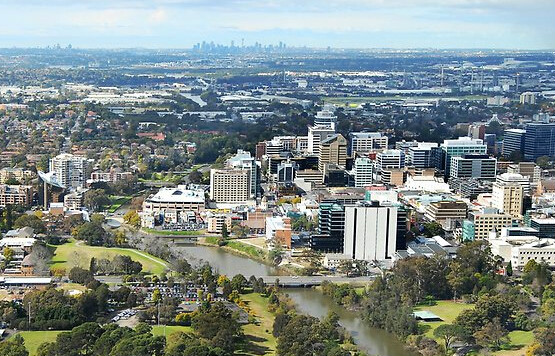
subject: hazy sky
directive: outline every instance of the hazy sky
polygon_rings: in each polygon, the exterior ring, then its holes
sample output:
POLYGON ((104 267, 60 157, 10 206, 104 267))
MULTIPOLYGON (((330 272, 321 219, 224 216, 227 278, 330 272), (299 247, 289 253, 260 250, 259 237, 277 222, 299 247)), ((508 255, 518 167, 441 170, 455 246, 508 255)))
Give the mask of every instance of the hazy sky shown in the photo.
POLYGON ((402 48, 409 47, 555 49, 555 0, 268 0, 150 0, 0 0, 0 47, 44 46, 59 43, 64 46, 69 43, 77 47, 128 47, 187 48, 203 40, 229 44, 232 39, 239 45, 243 37, 247 45, 257 41, 266 44, 282 41, 290 45, 319 47, 370 48, 379 47, 402 48))

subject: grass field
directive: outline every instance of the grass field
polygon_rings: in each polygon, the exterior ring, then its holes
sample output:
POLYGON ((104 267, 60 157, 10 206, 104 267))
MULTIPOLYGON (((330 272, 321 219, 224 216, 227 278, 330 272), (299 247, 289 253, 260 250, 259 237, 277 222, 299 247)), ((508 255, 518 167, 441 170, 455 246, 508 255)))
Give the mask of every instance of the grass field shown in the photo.
MULTIPOLYGON (((436 339, 439 343, 442 340, 434 338, 433 331, 439 326, 443 324, 451 324, 462 311, 473 308, 473 304, 458 303, 451 301, 439 301, 434 305, 430 306, 422 304, 415 308, 415 310, 427 310, 439 316, 444 321, 440 322, 420 322, 420 325, 425 327, 425 336, 436 339)), ((532 331, 513 331, 509 333, 510 344, 504 346, 504 349, 496 352, 493 354, 500 356, 525 356, 526 347, 533 342, 534 336, 532 331)))
POLYGON ((194 231, 179 231, 163 230, 159 230, 147 228, 142 228, 142 232, 143 231, 147 233, 156 235, 177 236, 193 236, 202 235, 206 233, 204 230, 194 231))
POLYGON ((167 263, 160 259, 146 253, 137 250, 125 248, 116 248, 96 247, 88 246, 83 243, 78 244, 75 240, 58 246, 51 246, 55 249, 50 268, 55 269, 63 268, 68 272, 72 267, 79 266, 84 268, 88 268, 92 257, 99 258, 106 258, 111 259, 117 255, 125 255, 130 257, 134 260, 140 262, 143 266, 143 272, 151 274, 160 274, 167 270, 167 263))
POLYGON ((110 213, 114 213, 123 205, 130 201, 133 198, 130 196, 110 196, 111 204, 106 210, 110 213))
POLYGON ((256 293, 251 293, 249 294, 241 295, 241 299, 245 301, 248 305, 258 322, 257 324, 248 324, 243 326, 243 330, 247 342, 236 351, 236 355, 254 356, 255 355, 274 355, 276 347, 276 340, 272 333, 274 318, 273 314, 268 311, 268 299, 256 293))
POLYGON ((166 337, 176 332, 183 332, 188 333, 193 331, 191 327, 185 326, 162 326, 164 325, 157 326, 157 325, 152 327, 152 334, 155 336, 163 336, 164 334, 164 328, 165 330, 166 337))
POLYGON ((503 350, 500 350, 494 353, 494 355, 503 356, 525 356, 527 347, 534 341, 534 336, 532 331, 513 331, 509 333, 510 344, 503 347, 503 350))
POLYGON ((39 346, 46 342, 50 342, 55 341, 57 335, 64 331, 23 331, 16 334, 22 336, 25 341, 25 346, 29 352, 31 356, 35 355, 39 346))
POLYGON ((449 300, 447 301, 437 301, 435 305, 430 306, 425 304, 422 304, 416 307, 415 310, 424 310, 429 311, 435 314, 440 317, 444 321, 440 322, 422 322, 419 324, 425 328, 425 335, 429 337, 433 338, 433 332, 439 325, 452 323, 461 312, 465 310, 473 308, 475 306, 471 304, 460 303, 449 300))

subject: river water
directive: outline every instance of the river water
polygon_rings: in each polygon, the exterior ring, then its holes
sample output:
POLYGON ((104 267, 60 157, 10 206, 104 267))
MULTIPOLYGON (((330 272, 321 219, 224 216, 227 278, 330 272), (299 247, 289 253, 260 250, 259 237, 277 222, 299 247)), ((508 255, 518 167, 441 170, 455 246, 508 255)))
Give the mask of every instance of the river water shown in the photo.
MULTIPOLYGON (((323 319, 331 310, 339 315, 339 322, 352 336, 359 348, 370 355, 381 356, 413 356, 405 350, 402 343, 392 335, 382 330, 370 327, 364 323, 359 314, 348 310, 334 303, 331 298, 314 289, 288 289, 284 290, 295 303, 300 312, 323 319)), ((201 246, 190 244, 178 244, 178 248, 192 265, 206 261, 221 274, 231 277, 237 274, 243 274, 247 279, 252 275, 258 276, 263 275, 280 275, 275 268, 242 256, 236 255, 215 247, 201 246)))

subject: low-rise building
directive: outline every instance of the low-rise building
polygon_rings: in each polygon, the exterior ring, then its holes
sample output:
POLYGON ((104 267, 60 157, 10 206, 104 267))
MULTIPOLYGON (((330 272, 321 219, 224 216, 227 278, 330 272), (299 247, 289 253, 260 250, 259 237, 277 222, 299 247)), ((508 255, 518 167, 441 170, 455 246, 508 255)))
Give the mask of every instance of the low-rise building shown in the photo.
POLYGON ((323 266, 328 269, 331 270, 337 270, 342 264, 353 260, 352 259, 351 257, 344 254, 338 253, 330 253, 324 255, 323 266))
POLYGON ((426 207, 424 216, 428 221, 433 222, 437 222, 441 224, 448 230, 451 230, 454 226, 454 222, 464 220, 467 216, 468 207, 466 203, 462 201, 441 201, 439 202, 432 202, 426 207))
POLYGON ((555 267, 555 239, 540 239, 534 229, 528 228, 517 231, 516 234, 512 233, 514 229, 503 229, 499 237, 492 237, 489 240, 493 254, 502 257, 505 263, 511 263, 512 267, 518 269, 522 269, 531 259, 538 263, 545 262, 551 268, 555 267))
POLYGON ((2 168, 0 171, 0 184, 5 184, 11 180, 15 180, 22 183, 29 179, 34 178, 32 177, 36 174, 32 171, 19 168, 2 168))
POLYGON ((175 223, 180 223, 189 222, 191 213, 195 214, 205 210, 205 196, 203 190, 195 190, 189 189, 185 186, 179 186, 176 188, 162 188, 155 194, 148 197, 143 204, 143 210, 141 214, 142 222, 143 227, 152 227, 157 220, 163 224, 167 221, 171 221, 175 223))
POLYGON ((207 218, 207 232, 221 234, 223 230, 224 224, 229 234, 231 232, 231 228, 232 222, 231 216, 224 214, 217 214, 207 218))
POLYGON ((106 182, 110 182, 112 183, 122 181, 132 180, 134 177, 133 173, 129 172, 123 172, 120 170, 116 170, 114 169, 107 172, 99 171, 92 171, 90 178, 86 183, 106 182))
POLYGON ((291 219, 287 217, 278 216, 276 217, 266 217, 266 240, 271 244, 275 244, 291 249, 291 236, 292 232, 291 227, 291 219))
POLYGON ((64 196, 64 208, 67 210, 81 210, 84 206, 84 193, 82 192, 74 192, 64 196))
POLYGON ((503 228, 512 226, 513 218, 511 215, 497 212, 497 209, 488 208, 480 212, 473 212, 469 214, 469 219, 463 222, 463 226, 462 235, 463 241, 478 239, 487 239, 493 231, 501 231, 503 228))

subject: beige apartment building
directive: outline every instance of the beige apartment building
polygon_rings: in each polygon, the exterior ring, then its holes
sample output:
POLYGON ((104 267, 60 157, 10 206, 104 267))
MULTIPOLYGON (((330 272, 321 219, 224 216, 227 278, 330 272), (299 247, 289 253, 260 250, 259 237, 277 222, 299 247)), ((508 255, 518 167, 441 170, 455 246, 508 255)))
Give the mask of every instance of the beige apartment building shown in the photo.
POLYGON ((492 206, 502 212, 510 215, 516 219, 520 219, 522 215, 524 188, 521 184, 514 182, 507 182, 505 183, 497 182, 493 184, 492 199, 492 206))
POLYGON ((487 213, 473 213, 474 233, 474 239, 488 239, 491 232, 494 231, 500 232, 503 228, 512 226, 513 217, 509 214, 487 213))
POLYGON ((231 203, 236 204, 248 202, 250 196, 249 193, 251 175, 249 170, 241 169, 212 169, 210 176, 210 199, 218 203, 231 203))
POLYGON ((6 184, 7 180, 14 179, 21 183, 28 179, 32 178, 34 174, 31 170, 25 170, 21 168, 2 168, 0 171, 0 184, 6 184))
POLYGON ((325 164, 335 164, 342 167, 346 167, 347 155, 347 140, 340 134, 338 134, 333 136, 326 139, 320 143, 320 148, 319 161, 318 168, 323 173, 325 164))

